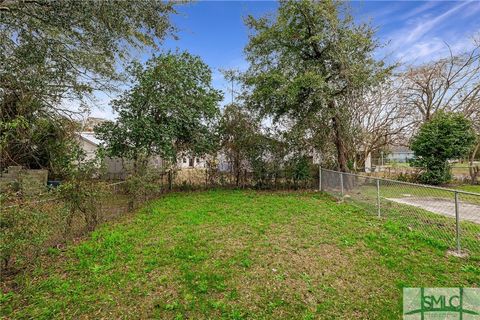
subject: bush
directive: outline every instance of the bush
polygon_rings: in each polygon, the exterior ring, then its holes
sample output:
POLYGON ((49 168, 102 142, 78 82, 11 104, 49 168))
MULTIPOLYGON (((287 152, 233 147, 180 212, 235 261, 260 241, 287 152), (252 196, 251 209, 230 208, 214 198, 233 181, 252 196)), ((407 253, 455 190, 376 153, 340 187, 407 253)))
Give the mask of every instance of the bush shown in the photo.
POLYGON ((89 231, 94 230, 98 223, 99 212, 98 211, 100 198, 102 194, 102 185, 97 183, 96 184, 83 180, 73 180, 62 184, 57 191, 60 197, 63 201, 67 210, 65 222, 65 232, 70 233, 72 226, 72 221, 79 214, 84 220, 89 231))
POLYGON ((471 121, 461 114, 453 113, 438 112, 433 118, 422 125, 418 133, 413 139, 411 143, 411 148, 415 153, 415 158, 412 165, 423 168, 419 178, 422 183, 438 185, 448 182, 451 178, 449 160, 461 158, 468 154, 471 150, 476 140, 476 138, 471 121))
MULTIPOLYGON (((162 175, 159 176, 157 173, 145 169, 135 175, 131 175, 127 177, 125 184, 125 191, 130 199, 129 206, 129 210, 136 208, 140 202, 146 201, 152 195, 161 193, 161 189, 159 186, 159 179, 162 179, 162 175)), ((173 173, 169 173, 168 177, 171 178, 173 173)))
POLYGON ((4 271, 8 270, 13 271, 15 267, 27 265, 33 263, 42 251, 43 243, 50 237, 52 228, 58 227, 58 220, 52 219, 52 216, 58 216, 54 203, 46 203, 24 205, 22 206, 16 205, 8 208, 4 208, 0 212, 0 255, 2 263, 0 270, 4 271))
POLYGON ((416 183, 420 182, 419 175, 416 173, 400 173, 395 177, 395 181, 396 180, 404 182, 416 183))
POLYGON ((303 184, 311 178, 311 168, 309 159, 305 156, 299 156, 294 158, 289 162, 287 172, 288 176, 292 179, 295 190, 297 188, 302 184, 303 184))

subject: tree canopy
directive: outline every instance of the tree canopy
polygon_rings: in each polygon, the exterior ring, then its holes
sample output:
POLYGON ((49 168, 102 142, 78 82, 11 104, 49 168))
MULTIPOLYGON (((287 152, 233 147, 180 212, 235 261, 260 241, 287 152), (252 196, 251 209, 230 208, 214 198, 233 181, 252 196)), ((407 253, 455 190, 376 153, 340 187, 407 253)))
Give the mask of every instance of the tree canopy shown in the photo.
POLYGON ((460 113, 447 113, 440 111, 435 114, 431 120, 424 123, 420 128, 419 132, 412 140, 411 147, 414 152, 416 157, 415 164, 424 169, 420 178, 422 182, 432 184, 440 184, 450 181, 450 166, 447 160, 458 159, 467 155, 472 149, 476 140, 476 136, 470 120, 460 113))
POLYGON ((222 98, 222 94, 211 86, 212 74, 210 68, 198 57, 184 52, 162 54, 147 61, 145 66, 135 62, 130 68, 134 81, 131 89, 125 91, 119 99, 113 100, 112 107, 118 114, 117 122, 107 122, 99 126, 95 130, 99 138, 104 139, 107 154, 133 160, 139 164, 155 154, 175 163, 178 153, 187 152, 198 155, 207 152, 214 147, 216 136, 215 128, 219 114, 218 103, 222 98))
POLYGON ((346 171, 346 149, 342 126, 345 121, 342 117, 347 114, 342 110, 341 97, 350 92, 377 83, 389 71, 372 56, 378 44, 374 37, 374 31, 368 24, 355 24, 346 7, 341 2, 331 1, 281 1, 276 15, 259 18, 247 17, 246 23, 252 32, 245 50, 250 66, 246 74, 246 84, 249 89, 250 95, 248 100, 251 107, 260 110, 263 114, 273 116, 275 120, 285 117, 293 120, 302 121, 313 117, 333 129, 339 169, 346 171))
MULTIPOLYGON (((122 63, 130 60, 128 52, 149 47, 156 47, 167 36, 173 33, 174 29, 170 23, 169 16, 175 12, 174 3, 154 0, 126 1, 107 0, 101 1, 88 1, 66 0, 59 1, 41 0, 1 0, 0 5, 0 85, 0 141, 1 155, 0 164, 2 168, 11 164, 17 164, 32 167, 43 166, 39 161, 31 162, 37 148, 42 148, 43 144, 31 143, 35 140, 31 134, 38 134, 37 125, 31 119, 43 119, 59 130, 68 128, 63 126, 65 117, 69 117, 79 109, 74 106, 84 107, 96 89, 106 93, 114 88, 113 82, 121 79, 119 73, 122 63)), ((48 135, 40 139, 47 139, 48 135)))

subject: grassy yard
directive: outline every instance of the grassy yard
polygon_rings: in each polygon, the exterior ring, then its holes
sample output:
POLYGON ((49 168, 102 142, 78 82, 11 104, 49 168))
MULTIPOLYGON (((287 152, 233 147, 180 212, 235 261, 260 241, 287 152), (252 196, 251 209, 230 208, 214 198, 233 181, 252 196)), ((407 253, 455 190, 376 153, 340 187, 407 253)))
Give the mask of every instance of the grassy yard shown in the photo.
POLYGON ((479 193, 480 195, 480 185, 462 185, 454 188, 465 191, 479 193))
MULTIPOLYGON (((380 194, 382 198, 401 198, 405 197, 428 198, 433 198, 446 199, 454 201, 454 191, 432 188, 427 187, 429 186, 406 184, 398 182, 384 181, 380 181, 380 194)), ((478 193, 478 195, 459 194, 459 200, 474 204, 480 204, 480 186, 474 185, 462 185, 460 186, 447 187, 452 190, 456 189, 463 191, 478 193)), ((345 187, 345 192, 361 193, 370 199, 376 199, 377 189, 372 179, 368 184, 360 185, 349 188, 345 187)), ((336 190, 338 194, 341 191, 336 190)), ((327 191, 331 191, 328 188, 327 191)))
POLYGON ((64 251, 51 250, 51 254, 34 273, 17 279, 18 288, 0 297, 1 315, 7 318, 40 319, 64 318, 73 319, 125 318, 190 319, 214 318, 237 319, 355 319, 401 319, 402 287, 431 287, 480 286, 480 261, 476 258, 462 259, 446 255, 444 250, 405 233, 394 223, 379 219, 349 204, 339 204, 327 196, 316 193, 276 193, 245 191, 212 191, 195 193, 171 194, 149 204, 132 217, 118 223, 105 225, 93 233, 89 239, 64 251))

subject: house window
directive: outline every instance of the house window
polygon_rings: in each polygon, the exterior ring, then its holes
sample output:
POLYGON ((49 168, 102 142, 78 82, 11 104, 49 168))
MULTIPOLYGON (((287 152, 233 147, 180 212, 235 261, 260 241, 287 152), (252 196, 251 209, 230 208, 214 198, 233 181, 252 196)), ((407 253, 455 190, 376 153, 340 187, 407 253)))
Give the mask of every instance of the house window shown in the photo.
POLYGON ((183 163, 187 163, 187 159, 185 158, 183 158, 183 163))
POLYGON ((192 167, 194 166, 194 158, 189 158, 189 166, 192 167))

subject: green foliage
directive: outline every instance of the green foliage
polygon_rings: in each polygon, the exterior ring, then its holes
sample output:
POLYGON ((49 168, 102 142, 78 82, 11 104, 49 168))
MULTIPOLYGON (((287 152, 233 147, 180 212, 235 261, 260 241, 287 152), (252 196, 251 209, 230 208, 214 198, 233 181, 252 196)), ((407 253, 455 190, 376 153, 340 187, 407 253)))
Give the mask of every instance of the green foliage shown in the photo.
POLYGON ((169 15, 175 12, 172 2, 151 0, 131 1, 78 1, 74 0, 52 1, 38 0, 40 1, 5 1, 0 4, 0 59, 2 63, 0 69, 0 85, 7 97, 13 98, 13 93, 21 93, 16 97, 22 101, 37 101, 53 107, 61 108, 58 104, 60 99, 67 97, 83 98, 84 94, 96 89, 106 90, 106 81, 119 78, 116 69, 120 61, 130 60, 128 52, 131 48, 141 49, 147 46, 157 48, 156 44, 174 31, 169 21, 169 15))
POLYGON ((143 170, 138 172, 134 175, 129 175, 125 181, 123 188, 129 198, 129 210, 131 210, 138 207, 140 203, 144 202, 153 195, 157 195, 164 191, 160 189, 159 179, 161 179, 161 174, 159 177, 158 172, 146 168, 143 170))
POLYGON ((231 167, 231 172, 234 176, 237 187, 240 182, 240 178, 242 171, 246 170, 250 164, 256 173, 256 177, 259 178, 263 175, 257 168, 261 170, 265 163, 259 161, 262 157, 258 153, 266 149, 260 145, 259 140, 263 138, 260 132, 261 126, 259 120, 241 106, 236 104, 230 104, 224 108, 222 117, 220 121, 219 128, 221 139, 221 147, 231 167))
POLYGON ((158 155, 166 160, 175 161, 180 152, 190 152, 194 154, 200 154, 210 151, 215 144, 215 134, 214 129, 219 111, 217 104, 221 99, 221 93, 211 86, 211 69, 198 57, 185 52, 163 54, 149 60, 144 68, 136 62, 129 68, 135 81, 131 89, 125 91, 121 97, 112 102, 113 109, 119 114, 116 122, 107 122, 94 129, 97 134, 105 143, 106 153, 110 156, 116 156, 133 160, 136 166, 144 164, 150 156, 158 155))
POLYGON ((46 117, 39 115, 39 109, 31 108, 27 108, 16 114, 5 114, 9 110, 1 108, 0 116, 4 121, 0 121, 0 149, 2 150, 0 158, 0 168, 5 168, 11 165, 16 165, 20 164, 27 168, 36 169, 42 168, 49 169, 51 177, 62 178, 67 174, 66 170, 69 162, 74 160, 78 147, 74 134, 75 128, 75 124, 69 120, 59 117, 46 117))
POLYGON ((47 212, 44 207, 27 206, 14 206, 11 208, 7 208, 0 211, 0 255, 1 263, 0 270, 5 271, 14 269, 14 264, 19 265, 31 264, 36 258, 44 241, 47 239, 48 233, 50 227, 47 212))
POLYGON ((169 15, 175 12, 173 2, 152 0, 130 1, 85 1, 69 0, 55 1, 39 0, 35 1, 1 1, 0 6, 0 146, 0 169, 12 165, 22 165, 35 168, 41 167, 56 171, 65 163, 72 144, 71 127, 65 119, 78 110, 85 111, 95 90, 110 91, 115 89, 122 78, 118 73, 123 63, 131 60, 129 53, 130 49, 156 48, 158 43, 174 31, 169 21, 169 15))
POLYGON ((256 188, 274 188, 282 186, 292 186, 297 189, 300 183, 304 184, 311 176, 310 168, 311 162, 310 158, 305 155, 305 151, 308 147, 303 132, 296 127, 292 128, 287 132, 275 132, 265 130, 261 125, 259 118, 238 104, 232 104, 225 107, 220 126, 222 149, 231 167, 231 173, 235 176, 236 185, 239 185, 244 172, 248 171, 252 173, 253 183, 256 188))
POLYGON ((288 170, 291 176, 294 183, 294 187, 297 188, 299 183, 304 183, 308 181, 311 177, 311 161, 305 156, 297 156, 288 162, 288 170))
POLYGON ((66 209, 66 227, 65 232, 68 233, 71 231, 71 226, 73 219, 77 216, 82 216, 85 221, 88 230, 94 230, 98 222, 99 211, 98 204, 103 191, 102 184, 92 179, 98 174, 101 160, 98 156, 91 160, 86 160, 84 154, 81 150, 77 150, 75 161, 70 161, 67 168, 65 170, 68 174, 67 180, 65 180, 55 192, 63 202, 66 209))
POLYGON ((448 182, 451 178, 450 167, 448 160, 458 159, 467 155, 473 148, 476 138, 471 121, 461 114, 457 113, 452 113, 438 112, 431 120, 423 124, 418 133, 411 141, 411 147, 415 154, 416 158, 413 162, 414 165, 424 169, 419 178, 421 182, 431 184, 440 184, 448 182))
POLYGON ((334 1, 281 1, 276 15, 257 18, 250 16, 246 19, 246 24, 252 31, 248 44, 245 49, 250 66, 245 76, 244 80, 249 90, 248 105, 264 115, 273 116, 274 120, 286 119, 290 122, 296 122, 309 125, 313 132, 325 133, 320 139, 331 140, 330 131, 335 134, 335 146, 337 150, 337 159, 342 170, 346 170, 346 134, 349 121, 347 116, 349 105, 343 102, 342 98, 348 93, 368 87, 383 79, 388 72, 381 61, 376 61, 373 54, 378 45, 374 37, 374 31, 368 24, 356 24, 343 3, 334 1), (325 123, 330 123, 329 130, 325 130, 325 123))

